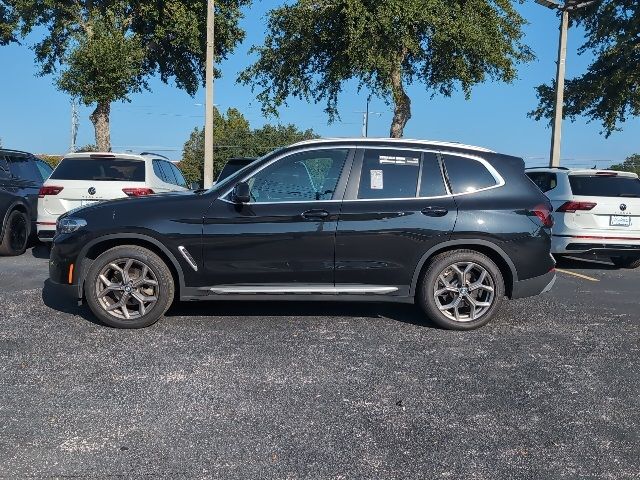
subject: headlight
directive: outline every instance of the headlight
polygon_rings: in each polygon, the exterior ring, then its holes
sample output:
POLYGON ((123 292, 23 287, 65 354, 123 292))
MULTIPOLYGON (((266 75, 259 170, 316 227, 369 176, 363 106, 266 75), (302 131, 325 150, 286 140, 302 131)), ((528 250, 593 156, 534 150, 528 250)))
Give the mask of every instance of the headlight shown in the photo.
POLYGON ((80 218, 68 217, 61 218, 57 222, 56 229, 58 234, 67 234, 72 233, 86 226, 87 224, 86 220, 80 218))

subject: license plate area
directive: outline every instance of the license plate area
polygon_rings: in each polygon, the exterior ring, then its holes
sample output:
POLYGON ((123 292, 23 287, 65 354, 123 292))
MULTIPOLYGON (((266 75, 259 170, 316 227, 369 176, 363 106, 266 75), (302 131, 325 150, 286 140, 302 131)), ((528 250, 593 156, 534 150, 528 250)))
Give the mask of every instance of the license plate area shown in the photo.
POLYGON ((624 216, 612 215, 610 218, 610 226, 626 227, 630 227, 631 225, 631 217, 629 216, 624 216))

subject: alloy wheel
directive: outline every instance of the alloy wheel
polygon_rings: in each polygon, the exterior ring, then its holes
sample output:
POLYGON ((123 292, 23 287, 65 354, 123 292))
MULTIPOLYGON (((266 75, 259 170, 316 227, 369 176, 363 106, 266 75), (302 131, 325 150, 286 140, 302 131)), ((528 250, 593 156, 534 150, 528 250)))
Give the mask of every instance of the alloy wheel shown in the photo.
POLYGON ((434 298, 437 307, 448 319, 458 322, 469 322, 478 320, 489 311, 495 300, 495 287, 493 279, 488 271, 480 265, 474 262, 457 262, 447 267, 438 275, 434 291, 434 298))
POLYGON ((122 258, 109 263, 102 268, 96 280, 95 291, 99 305, 110 315, 122 320, 134 320, 143 316, 152 309, 158 300, 159 290, 159 284, 156 276, 149 266, 140 260, 128 258, 122 258))

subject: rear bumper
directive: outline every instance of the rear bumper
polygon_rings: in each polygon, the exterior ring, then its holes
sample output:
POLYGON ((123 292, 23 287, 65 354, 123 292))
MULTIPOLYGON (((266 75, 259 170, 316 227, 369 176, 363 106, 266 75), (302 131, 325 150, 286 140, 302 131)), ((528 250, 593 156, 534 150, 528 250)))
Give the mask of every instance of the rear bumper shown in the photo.
POLYGON ((535 296, 550 291, 555 283, 556 279, 556 272, 554 268, 546 274, 526 280, 519 281, 514 283, 513 289, 511 297, 513 299, 523 298, 535 296))
POLYGON ((617 255, 640 255, 640 237, 604 236, 591 236, 582 234, 580 235, 553 235, 552 240, 552 252, 555 254, 578 254, 617 255))

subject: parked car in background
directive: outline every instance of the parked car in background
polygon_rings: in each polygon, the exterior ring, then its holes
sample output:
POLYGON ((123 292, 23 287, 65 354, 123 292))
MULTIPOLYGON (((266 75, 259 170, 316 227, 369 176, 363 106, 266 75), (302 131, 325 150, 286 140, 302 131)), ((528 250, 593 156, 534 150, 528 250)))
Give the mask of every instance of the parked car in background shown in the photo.
POLYGON ((39 240, 50 243, 54 235, 58 217, 71 210, 81 207, 118 198, 145 196, 160 193, 189 190, 186 181, 178 167, 164 157, 150 153, 144 153, 139 155, 114 153, 76 153, 65 156, 39 191, 37 230, 39 240))
POLYGON ((21 255, 26 250, 31 233, 36 231, 37 208, 38 194, 41 187, 52 171, 51 166, 29 153, 12 150, 0 149, 0 222, 0 255, 21 255))
POLYGON ((555 221, 552 240, 552 252, 557 255, 580 254, 593 254, 609 257, 615 265, 625 268, 640 268, 640 180, 635 173, 606 170, 554 168, 527 168, 527 174, 552 202, 555 221))
POLYGON ((451 143, 403 140, 346 139, 305 141, 267 155, 206 191, 109 202, 69 213, 59 218, 50 261, 51 281, 74 286, 79 298, 85 298, 93 313, 106 324, 122 328, 141 328, 158 321, 174 300, 319 300, 416 302, 439 326, 466 331, 486 324, 498 311, 505 295, 514 298, 536 295, 550 289, 555 279, 555 263, 550 253, 552 219, 550 202, 524 174, 524 160, 483 149, 451 143))
POLYGON ((240 157, 238 158, 233 158, 229 159, 225 165, 217 178, 217 182, 220 182, 230 176, 234 174, 241 169, 254 162, 258 158, 252 157, 240 157))

